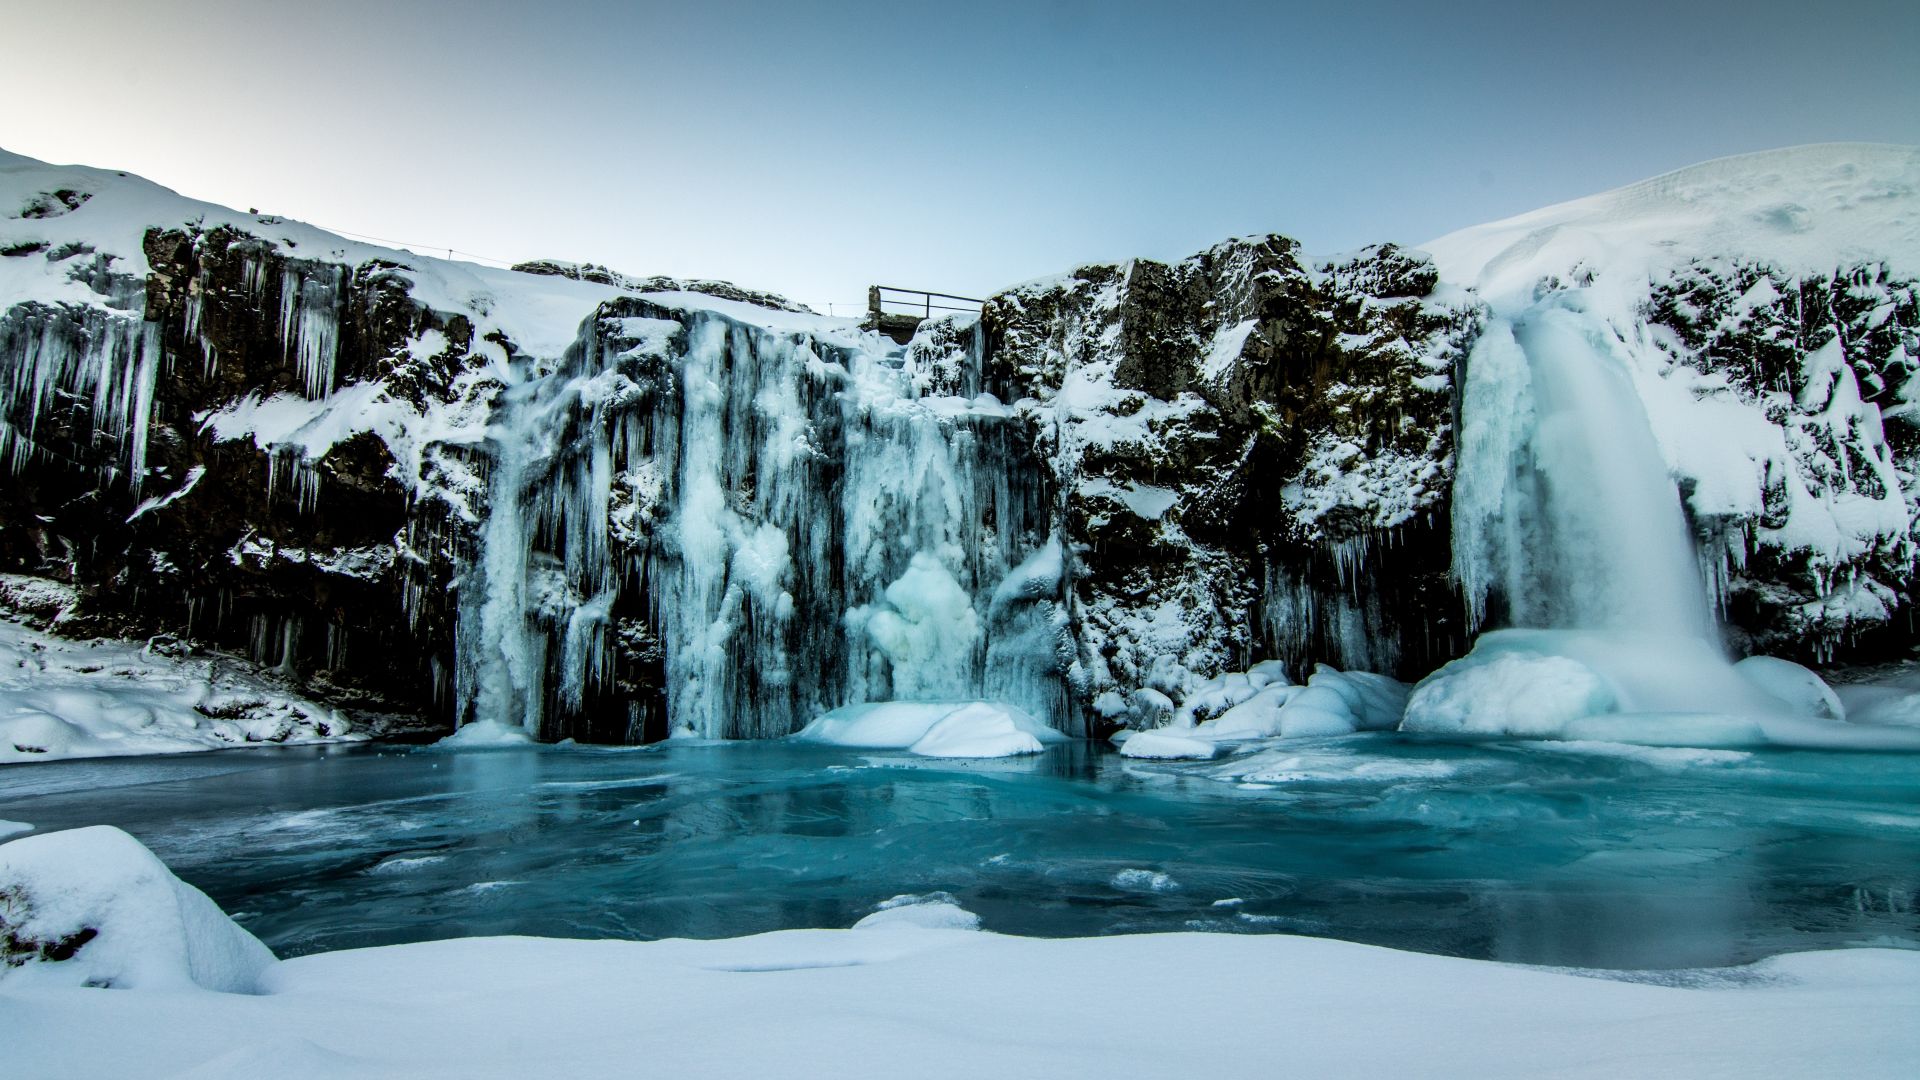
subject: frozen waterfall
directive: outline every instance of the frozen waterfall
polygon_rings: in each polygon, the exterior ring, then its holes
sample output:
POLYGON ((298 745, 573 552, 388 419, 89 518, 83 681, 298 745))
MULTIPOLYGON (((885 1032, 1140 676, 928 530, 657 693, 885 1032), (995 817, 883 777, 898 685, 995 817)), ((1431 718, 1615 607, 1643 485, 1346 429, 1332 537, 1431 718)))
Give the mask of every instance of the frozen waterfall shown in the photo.
POLYGON ((1065 560, 1050 531, 1052 494, 1019 426, 1031 422, 990 398, 921 398, 895 350, 856 334, 761 327, 713 310, 638 302, 592 321, 556 370, 523 370, 503 392, 490 441, 490 511, 461 584, 457 682, 461 719, 509 722, 547 739, 577 734, 637 741, 674 732, 712 738, 784 736, 837 706, 868 701, 991 698, 1061 723, 1068 716, 1057 651, 1064 647, 1065 560))
POLYGON ((1512 320, 1494 319, 1468 360, 1454 509, 1454 564, 1475 624, 1487 621, 1489 601, 1503 604, 1506 624, 1518 627, 1600 630, 1699 639, 1710 638, 1716 630, 1680 500, 1616 339, 1605 322, 1569 306, 1537 307, 1512 320))

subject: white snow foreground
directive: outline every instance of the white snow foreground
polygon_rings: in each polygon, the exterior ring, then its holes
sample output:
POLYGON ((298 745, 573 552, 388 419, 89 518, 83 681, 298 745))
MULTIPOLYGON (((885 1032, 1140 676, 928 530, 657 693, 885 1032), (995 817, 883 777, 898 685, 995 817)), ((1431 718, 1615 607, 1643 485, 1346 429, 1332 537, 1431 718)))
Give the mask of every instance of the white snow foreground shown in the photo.
POLYGON ((96 919, 101 932, 64 962, 34 961, 0 975, 8 1077, 190 1076, 197 1078, 612 1076, 789 1077, 1470 1076, 1494 1078, 1661 1076, 1906 1077, 1920 1049, 1920 951, 1865 949, 1788 955, 1739 969, 1607 976, 1439 957, 1302 937, 1174 934, 1043 940, 976 932, 968 915, 941 895, 894 898, 855 930, 794 930, 734 939, 642 942, 475 938, 327 953, 253 967, 257 945, 122 833, 87 828, 0 846, 0 870, 60 911, 96 919), (255 993, 219 993, 179 978, 181 941, 193 962, 220 933, 234 947, 236 984, 255 993), (106 971, 89 949, 167 959, 142 970, 168 974, 94 989, 54 971, 106 971), (1201 1002, 1188 1023, 1128 1023, 1129 1012, 1145 1001, 1201 1002), (87 893, 120 881, 123 894, 87 893))
POLYGON ((822 715, 790 738, 796 741, 843 747, 879 749, 903 749, 921 756, 952 758, 995 758, 1042 752, 1046 743, 1066 741, 1066 736, 1013 706, 990 702, 939 703, 933 702, 887 702, 846 706, 822 715))
POLYGON ((366 739, 336 710, 303 699, 257 675, 241 661, 218 657, 174 657, 137 642, 104 640, 74 641, 42 633, 0 617, 0 763, 116 755, 168 753, 272 744, 293 744, 366 739))

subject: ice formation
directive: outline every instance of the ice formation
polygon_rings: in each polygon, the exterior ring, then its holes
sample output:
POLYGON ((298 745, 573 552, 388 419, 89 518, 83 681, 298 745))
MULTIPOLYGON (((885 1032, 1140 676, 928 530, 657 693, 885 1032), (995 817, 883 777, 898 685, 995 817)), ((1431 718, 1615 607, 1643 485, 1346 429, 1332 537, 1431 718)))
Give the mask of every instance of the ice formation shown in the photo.
POLYGON ((792 737, 796 741, 823 745, 879 749, 903 749, 920 756, 952 758, 994 758, 1041 752, 1046 744, 1064 739, 1062 733, 1015 707, 989 702, 936 702, 896 701, 844 706, 815 719, 792 737))

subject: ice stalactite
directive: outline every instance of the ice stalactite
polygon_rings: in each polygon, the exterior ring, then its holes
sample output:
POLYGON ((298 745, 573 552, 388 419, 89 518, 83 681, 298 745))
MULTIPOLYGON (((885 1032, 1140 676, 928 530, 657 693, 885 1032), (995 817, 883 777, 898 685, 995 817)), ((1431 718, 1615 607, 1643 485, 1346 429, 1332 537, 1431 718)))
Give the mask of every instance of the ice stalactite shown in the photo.
POLYGON ((103 484, 124 476, 131 495, 138 496, 144 483, 156 380, 162 364, 161 328, 134 315, 95 308, 22 305, 0 320, 0 354, 10 359, 0 385, 5 422, 0 428, 0 453, 15 474, 25 469, 39 452, 43 425, 89 425, 106 460, 98 463, 103 484))
POLYGON ((339 341, 340 306, 349 273, 347 267, 330 264, 287 264, 282 268, 279 337, 287 358, 291 361, 308 398, 317 400, 326 397, 334 387, 339 341))

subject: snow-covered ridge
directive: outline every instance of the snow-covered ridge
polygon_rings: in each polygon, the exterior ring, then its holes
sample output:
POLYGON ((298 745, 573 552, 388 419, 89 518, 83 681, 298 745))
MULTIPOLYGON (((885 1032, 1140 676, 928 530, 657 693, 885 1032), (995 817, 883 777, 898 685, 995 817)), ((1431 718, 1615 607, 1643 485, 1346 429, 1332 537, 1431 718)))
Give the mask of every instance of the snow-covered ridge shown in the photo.
POLYGON ((1451 233, 1420 246, 1432 255, 1445 280, 1474 289, 1497 305, 1531 291, 1544 278, 1590 272, 1599 281, 1640 282, 1693 258, 1762 261, 1793 274, 1830 274, 1842 266, 1885 263, 1892 274, 1910 279, 1920 275, 1920 148, 1885 144, 1838 143, 1801 146, 1716 159, 1609 191, 1451 233))

